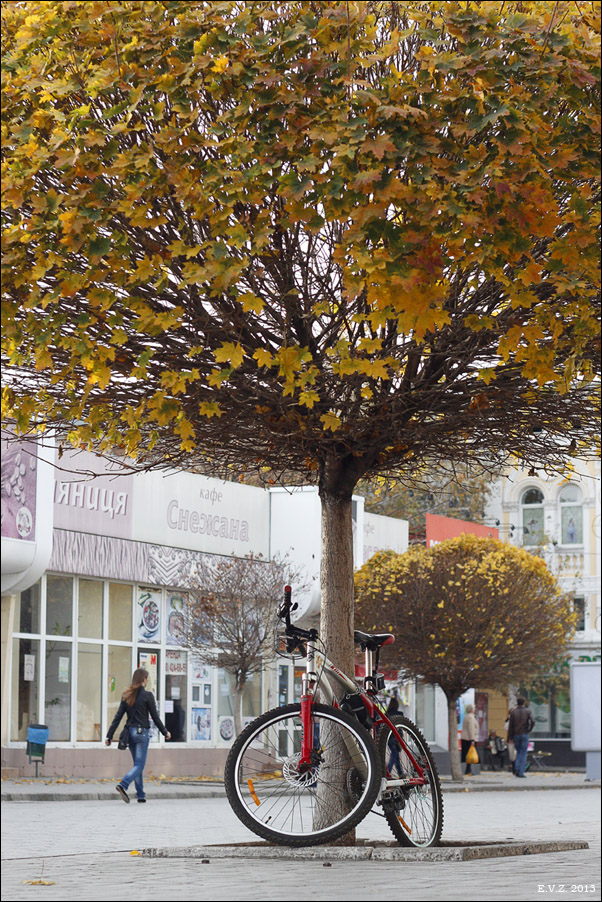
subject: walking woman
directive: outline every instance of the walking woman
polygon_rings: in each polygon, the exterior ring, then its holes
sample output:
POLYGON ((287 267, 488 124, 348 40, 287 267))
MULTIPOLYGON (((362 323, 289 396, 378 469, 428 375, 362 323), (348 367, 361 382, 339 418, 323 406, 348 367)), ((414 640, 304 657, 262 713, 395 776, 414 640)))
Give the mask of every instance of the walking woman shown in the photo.
MULTIPOLYGON (((470 704, 466 706, 463 721, 461 736, 461 761, 465 763, 468 751, 473 743, 476 744, 479 734, 479 728, 477 719, 474 713, 474 706, 470 704)), ((465 774, 469 777, 473 775, 471 764, 467 762, 465 774)))
POLYGON ((131 783, 135 783, 137 801, 141 803, 146 802, 143 781, 143 771, 145 767, 150 737, 150 726, 149 715, 166 739, 170 739, 171 735, 166 729, 159 717, 153 694, 145 689, 150 675, 144 668, 139 668, 134 671, 131 684, 123 694, 119 708, 107 732, 105 744, 109 746, 122 718, 126 713, 129 736, 129 746, 133 761, 133 766, 115 787, 125 803, 131 802, 126 791, 131 783))

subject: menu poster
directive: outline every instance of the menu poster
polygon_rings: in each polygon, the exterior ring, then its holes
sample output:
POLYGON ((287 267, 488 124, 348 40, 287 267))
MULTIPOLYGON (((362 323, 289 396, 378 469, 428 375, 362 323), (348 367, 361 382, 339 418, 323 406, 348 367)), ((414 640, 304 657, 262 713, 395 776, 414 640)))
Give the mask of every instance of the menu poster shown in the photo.
MULTIPOLYGON (((158 656, 156 652, 145 652, 139 651, 138 655, 139 667, 145 669, 149 673, 149 677, 146 689, 154 694, 156 700, 158 696, 158 656)), ((151 720, 150 734, 153 741, 157 740, 159 736, 159 732, 153 721, 151 720)))
POLYGON ((161 607, 162 593, 160 589, 144 588, 140 587, 138 592, 137 615, 137 621, 138 641, 144 643, 159 644, 161 635, 160 631, 161 615, 161 607))
POLYGON ((158 658, 157 653, 149 652, 139 652, 139 667, 148 671, 149 677, 146 689, 151 692, 157 697, 157 670, 158 658))

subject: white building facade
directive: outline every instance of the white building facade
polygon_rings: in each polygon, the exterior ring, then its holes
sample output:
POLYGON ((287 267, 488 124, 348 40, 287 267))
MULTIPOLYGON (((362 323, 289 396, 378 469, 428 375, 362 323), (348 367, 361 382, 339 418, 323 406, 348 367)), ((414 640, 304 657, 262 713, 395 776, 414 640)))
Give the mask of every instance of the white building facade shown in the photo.
MULTIPOLYGON (((3 446, 2 531, 4 548, 2 568, 2 772, 25 775, 33 772, 25 754, 28 725, 47 724, 50 730, 43 773, 90 777, 119 777, 126 761, 115 747, 105 748, 104 737, 135 667, 146 667, 161 716, 173 738, 168 744, 155 730, 148 764, 152 772, 173 775, 220 774, 234 734, 231 676, 219 668, 203 665, 178 644, 176 626, 199 555, 270 557, 288 552, 294 564, 304 566, 311 588, 300 598, 300 616, 318 614, 320 598, 320 505, 316 488, 266 490, 182 472, 123 474, 84 452, 46 461, 35 457, 35 449, 3 446)), ((245 720, 299 696, 301 670, 288 660, 277 658, 265 671, 250 678, 242 707, 245 720)), ((354 550, 356 567, 381 547, 404 551, 408 540, 407 522, 365 513, 363 497, 354 498, 354 550)))

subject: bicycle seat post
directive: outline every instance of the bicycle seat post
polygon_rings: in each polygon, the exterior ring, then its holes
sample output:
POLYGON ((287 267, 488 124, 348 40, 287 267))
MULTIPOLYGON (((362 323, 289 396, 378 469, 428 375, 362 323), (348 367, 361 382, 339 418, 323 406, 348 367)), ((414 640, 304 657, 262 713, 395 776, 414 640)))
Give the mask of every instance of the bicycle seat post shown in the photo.
MULTIPOLYGON (((365 678, 373 676, 373 656, 372 651, 369 647, 365 647, 365 678)), ((367 688, 369 684, 365 679, 364 682, 364 687, 367 688)))

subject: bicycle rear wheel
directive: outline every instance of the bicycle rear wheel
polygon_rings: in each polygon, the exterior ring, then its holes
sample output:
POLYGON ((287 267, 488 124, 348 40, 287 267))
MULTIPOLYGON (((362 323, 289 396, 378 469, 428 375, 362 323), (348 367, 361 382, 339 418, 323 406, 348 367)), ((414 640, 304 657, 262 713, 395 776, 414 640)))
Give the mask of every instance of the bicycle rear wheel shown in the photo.
POLYGON ((401 845, 419 848, 425 848, 439 843, 443 826, 443 803, 439 775, 431 752, 418 727, 403 715, 394 715, 389 718, 399 733, 413 758, 423 770, 426 781, 423 785, 415 785, 411 782, 418 778, 419 774, 406 751, 386 724, 380 728, 377 741, 387 780, 402 780, 404 784, 386 789, 381 796, 381 803, 386 819, 393 834, 401 845))
POLYGON ((303 727, 298 703, 271 710, 255 720, 237 738, 228 756, 224 775, 226 792, 231 806, 240 820, 256 834, 275 843, 293 846, 308 846, 333 841, 355 827, 371 809, 380 788, 382 767, 375 743, 355 718, 338 709, 317 704, 312 707, 311 763, 305 764, 301 761, 303 727))

